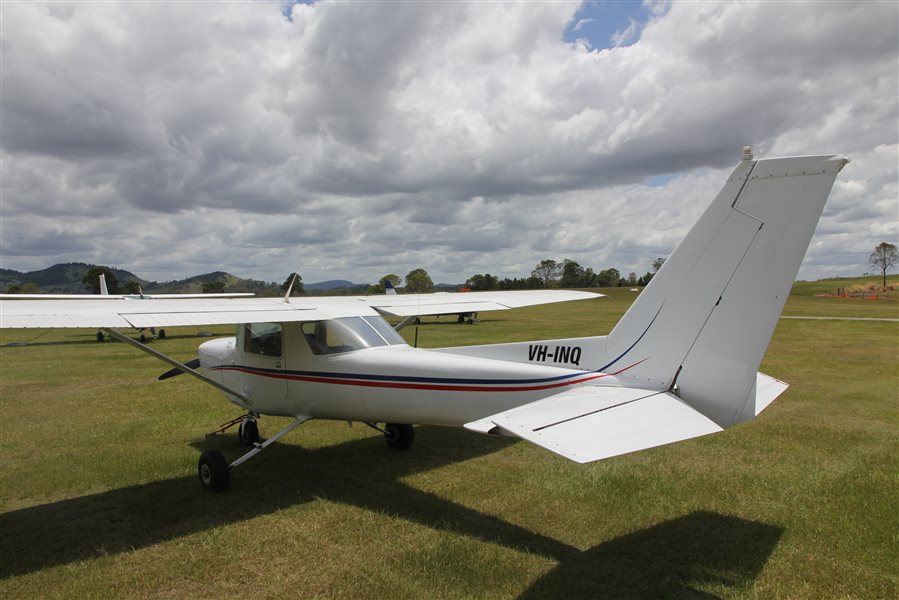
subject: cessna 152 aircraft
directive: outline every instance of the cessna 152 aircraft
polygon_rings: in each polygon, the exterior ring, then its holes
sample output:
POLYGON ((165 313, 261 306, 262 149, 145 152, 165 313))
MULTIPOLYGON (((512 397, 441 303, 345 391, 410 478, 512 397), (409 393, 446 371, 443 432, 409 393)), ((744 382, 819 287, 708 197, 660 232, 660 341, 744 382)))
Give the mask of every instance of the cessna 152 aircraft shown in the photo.
POLYGON ((713 433, 754 418, 788 386, 757 371, 836 176, 849 160, 841 156, 806 156, 755 160, 748 149, 723 188, 610 334, 606 336, 424 350, 408 346, 383 317, 482 311, 595 297, 590 293, 560 290, 354 297, 193 299, 129 300, 113 296, 70 299, 0 299, 0 327, 99 328, 220 390, 246 413, 236 420, 239 441, 253 448, 229 464, 220 452, 208 449, 199 458, 198 473, 203 488, 219 492, 228 486, 231 471, 309 419, 361 421, 383 432, 392 448, 408 448, 413 440, 413 424, 461 426, 480 433, 518 436, 577 462, 587 462, 713 433), (125 328, 238 323, 237 337, 209 340, 199 347, 199 359, 184 365, 118 332, 125 328), (261 443, 256 422, 263 414, 291 417, 289 425, 261 443))

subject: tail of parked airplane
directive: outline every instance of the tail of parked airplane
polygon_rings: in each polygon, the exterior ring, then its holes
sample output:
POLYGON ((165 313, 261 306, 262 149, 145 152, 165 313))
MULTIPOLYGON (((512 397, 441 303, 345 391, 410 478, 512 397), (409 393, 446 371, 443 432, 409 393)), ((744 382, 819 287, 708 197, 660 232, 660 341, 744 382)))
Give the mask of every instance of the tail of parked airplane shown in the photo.
POLYGON ((635 379, 638 385, 654 388, 662 386, 676 392, 678 397, 723 428, 751 419, 787 386, 756 373, 839 170, 849 161, 844 156, 809 156, 753 160, 749 151, 715 199, 607 338, 604 372, 615 372, 639 361, 620 376, 635 379), (767 392, 756 389, 768 386, 767 392))
POLYGON ((841 156, 816 156, 753 160, 749 149, 725 186, 611 333, 606 337, 582 339, 584 349, 605 355, 600 370, 617 376, 613 385, 601 379, 464 425, 473 431, 516 435, 580 463, 592 461, 713 433, 754 417, 788 386, 757 371, 836 176, 848 160, 841 156))

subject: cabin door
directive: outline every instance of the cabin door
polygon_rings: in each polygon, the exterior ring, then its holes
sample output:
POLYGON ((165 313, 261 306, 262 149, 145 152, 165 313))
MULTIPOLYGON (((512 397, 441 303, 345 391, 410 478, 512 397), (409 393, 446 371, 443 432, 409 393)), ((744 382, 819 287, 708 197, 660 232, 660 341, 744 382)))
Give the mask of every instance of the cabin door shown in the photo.
POLYGON ((287 380, 283 369, 286 361, 282 326, 278 323, 252 323, 243 326, 240 341, 242 350, 241 371, 241 391, 254 401, 254 407, 259 403, 267 404, 273 401, 284 400, 287 396, 287 380))

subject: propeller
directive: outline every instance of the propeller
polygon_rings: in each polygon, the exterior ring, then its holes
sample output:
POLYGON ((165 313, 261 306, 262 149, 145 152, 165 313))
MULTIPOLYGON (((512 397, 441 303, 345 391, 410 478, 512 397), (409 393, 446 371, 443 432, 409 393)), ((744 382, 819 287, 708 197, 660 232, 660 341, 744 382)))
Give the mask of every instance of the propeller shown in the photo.
MULTIPOLYGON (((159 376, 157 380, 165 380, 176 376, 184 373, 185 372, 177 368, 173 368, 159 376)), ((199 357, 192 360, 183 364, 192 369, 196 369, 201 366, 199 357)))

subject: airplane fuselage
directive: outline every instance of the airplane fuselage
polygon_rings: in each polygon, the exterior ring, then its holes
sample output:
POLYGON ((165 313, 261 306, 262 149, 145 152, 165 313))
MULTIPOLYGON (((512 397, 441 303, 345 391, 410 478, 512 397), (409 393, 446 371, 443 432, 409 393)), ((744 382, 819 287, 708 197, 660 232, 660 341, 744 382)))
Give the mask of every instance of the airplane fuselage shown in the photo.
POLYGON ((620 384, 615 376, 597 372, 538 364, 528 364, 414 348, 400 343, 316 355, 300 323, 283 324, 280 351, 266 355, 253 351, 246 339, 249 334, 244 326, 236 337, 209 341, 200 346, 200 362, 210 377, 248 397, 252 404, 230 395, 231 401, 254 413, 285 416, 356 421, 390 422, 457 426, 552 395, 570 388, 589 383, 620 384))

